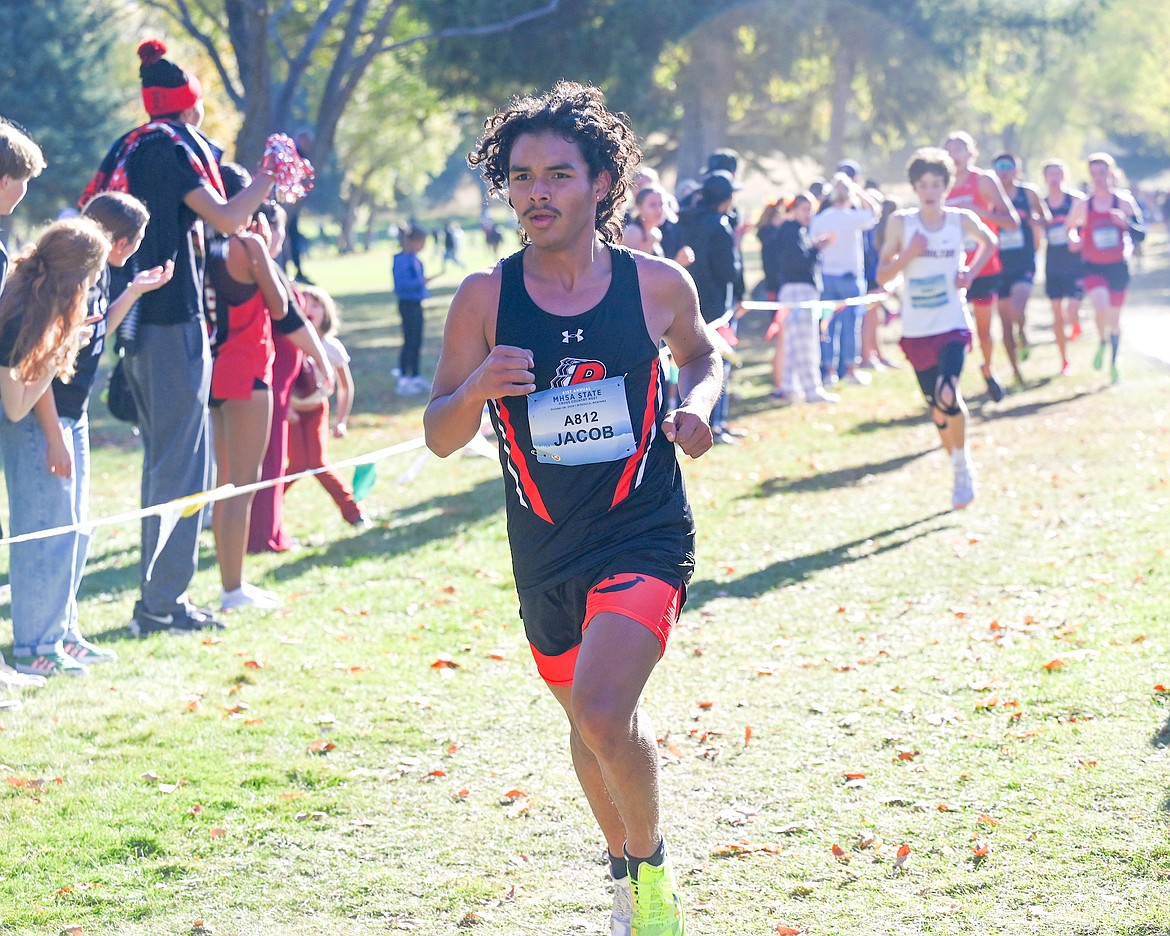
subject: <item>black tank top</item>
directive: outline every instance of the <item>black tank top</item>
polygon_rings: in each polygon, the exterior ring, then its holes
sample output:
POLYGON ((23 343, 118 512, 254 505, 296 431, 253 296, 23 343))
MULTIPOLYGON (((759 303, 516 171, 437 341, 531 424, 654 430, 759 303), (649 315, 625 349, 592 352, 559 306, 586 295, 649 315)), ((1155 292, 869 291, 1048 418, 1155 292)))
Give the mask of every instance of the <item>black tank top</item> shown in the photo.
POLYGON ((254 283, 243 283, 233 278, 227 270, 227 255, 230 247, 231 237, 215 237, 209 241, 205 277, 205 309, 213 351, 226 341, 229 329, 230 307, 242 305, 251 300, 260 287, 254 283))
POLYGON ((1049 201, 1049 207, 1053 222, 1047 228, 1046 264, 1049 272, 1066 271, 1080 266, 1080 254, 1070 252, 1067 239, 1063 229, 1073 204, 1072 192, 1065 192, 1061 204, 1054 209, 1049 201))
POLYGON ((1034 236, 1031 219, 1032 209, 1027 190, 1021 186, 1017 186, 1015 195, 1010 200, 1020 219, 1020 227, 1015 231, 999 231, 1000 240, 999 249, 1002 262, 1018 263, 1031 259, 1035 252, 1034 236), (1005 246, 1006 241, 1012 246, 1005 246))
MULTIPOLYGON (((574 316, 557 316, 540 309, 529 295, 523 281, 523 250, 501 261, 502 282, 496 329, 496 343, 532 350, 537 391, 551 391, 545 426, 555 423, 554 432, 541 438, 542 461, 534 447, 530 411, 542 408, 524 395, 490 401, 491 416, 497 432, 505 485, 509 537, 517 586, 522 589, 547 588, 624 553, 650 550, 681 551, 693 562, 693 520, 673 446, 658 430, 666 409, 658 347, 647 332, 635 260, 627 249, 609 246, 612 265, 611 284, 596 307, 574 316), (561 394, 590 394, 590 383, 624 376, 624 401, 632 434, 628 454, 597 463, 564 464, 599 446, 609 457, 615 453, 611 413, 591 413, 588 405, 557 411, 554 404, 561 394)), ((622 397, 609 383, 611 404, 622 397)))

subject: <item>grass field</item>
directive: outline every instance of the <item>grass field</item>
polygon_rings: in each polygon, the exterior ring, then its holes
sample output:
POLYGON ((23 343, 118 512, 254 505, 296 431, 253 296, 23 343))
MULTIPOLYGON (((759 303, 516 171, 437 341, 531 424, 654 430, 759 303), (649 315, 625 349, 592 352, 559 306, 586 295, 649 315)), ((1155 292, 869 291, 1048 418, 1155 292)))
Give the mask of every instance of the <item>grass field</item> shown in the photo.
MULTIPOLYGON (((1123 383, 1114 389, 1089 366, 1092 330, 1074 348, 1074 374, 1060 379, 1041 300, 1030 307, 1036 351, 1025 366, 1029 387, 990 405, 968 374, 979 496, 968 512, 950 512, 949 468, 907 368, 880 374, 869 388, 847 388, 837 408, 776 408, 770 401, 764 322, 746 318, 733 419, 751 432, 740 447, 719 447, 685 469, 699 529, 699 571, 664 663, 645 699, 662 743, 666 827, 693 934, 1162 934, 1170 932, 1169 375, 1139 353, 1155 333, 1170 283, 1164 262, 1137 279, 1131 316, 1152 329, 1123 342, 1123 383)), ((281 556, 249 557, 249 579, 280 592, 282 610, 234 613, 222 635, 138 640, 125 636, 137 585, 137 528, 101 528, 82 597, 83 628, 121 659, 83 680, 55 682, 0 719, 0 934, 603 934, 608 905, 601 843, 569 764, 564 717, 536 676, 518 620, 502 514, 499 465, 478 457, 409 455, 379 464, 379 481, 366 505, 378 522, 363 532, 345 525, 326 494, 303 480, 289 493, 289 527, 300 546, 281 556)), ((343 301, 359 396, 350 435, 332 450, 338 459, 418 436, 422 402, 394 395, 391 368, 397 362, 397 315, 389 292, 389 253, 311 259, 307 270, 343 301)), ((106 516, 138 504, 138 446, 95 402, 94 516, 106 516)), ((430 362, 457 270, 443 277, 429 306, 430 362)), ((219 589, 210 540, 193 592, 209 602, 219 589)))

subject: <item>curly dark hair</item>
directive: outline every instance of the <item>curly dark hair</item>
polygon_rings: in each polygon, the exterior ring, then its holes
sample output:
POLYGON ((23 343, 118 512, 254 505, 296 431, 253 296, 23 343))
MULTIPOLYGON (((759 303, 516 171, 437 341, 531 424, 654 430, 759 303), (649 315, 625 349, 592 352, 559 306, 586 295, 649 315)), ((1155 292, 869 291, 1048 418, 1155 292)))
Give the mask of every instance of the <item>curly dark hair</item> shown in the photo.
MULTIPOLYGON (((504 197, 508 189, 510 153, 515 142, 521 134, 556 133, 580 146, 593 179, 606 170, 613 180, 609 191, 596 206, 595 226, 604 241, 615 244, 620 240, 623 226, 619 210, 624 203, 632 174, 642 158, 642 152, 626 114, 610 112, 605 106, 603 93, 596 87, 563 80, 542 96, 515 96, 508 107, 485 121, 484 132, 467 158, 470 167, 479 168, 490 195, 504 197)), ((526 235, 521 228, 521 240, 527 242, 526 235)))

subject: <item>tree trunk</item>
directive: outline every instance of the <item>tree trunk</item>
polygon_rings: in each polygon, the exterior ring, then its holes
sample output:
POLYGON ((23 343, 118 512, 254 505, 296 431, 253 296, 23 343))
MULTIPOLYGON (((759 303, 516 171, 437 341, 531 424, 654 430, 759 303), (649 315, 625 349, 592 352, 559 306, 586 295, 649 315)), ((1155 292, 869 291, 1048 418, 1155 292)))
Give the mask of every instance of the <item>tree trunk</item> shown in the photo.
POLYGON ((225 0, 229 36, 235 53, 241 82, 245 93, 245 104, 241 129, 237 136, 234 158, 250 169, 260 161, 267 137, 272 130, 272 78, 267 43, 269 13, 266 0, 225 0))
POLYGON ((685 116, 680 138, 677 162, 679 178, 697 178, 712 151, 727 144, 727 133, 729 125, 728 103, 735 86, 736 69, 741 65, 735 32, 739 24, 739 17, 729 14, 707 20, 689 37, 690 61, 681 69, 678 80, 679 98, 683 103, 685 116))
POLYGON ((831 89, 831 107, 829 128, 825 154, 825 169, 826 173, 839 164, 844 155, 846 130, 850 114, 850 105, 853 93, 852 86, 856 71, 857 60, 855 51, 850 43, 842 42, 838 49, 833 62, 833 75, 831 89))
POLYGON ((863 40, 856 6, 849 3, 832 5, 827 12, 827 24, 837 38, 837 43, 832 59, 833 72, 830 93, 830 119, 825 154, 825 169, 826 173, 839 164, 845 154, 845 144, 853 92, 853 85, 858 63, 858 46, 863 40))

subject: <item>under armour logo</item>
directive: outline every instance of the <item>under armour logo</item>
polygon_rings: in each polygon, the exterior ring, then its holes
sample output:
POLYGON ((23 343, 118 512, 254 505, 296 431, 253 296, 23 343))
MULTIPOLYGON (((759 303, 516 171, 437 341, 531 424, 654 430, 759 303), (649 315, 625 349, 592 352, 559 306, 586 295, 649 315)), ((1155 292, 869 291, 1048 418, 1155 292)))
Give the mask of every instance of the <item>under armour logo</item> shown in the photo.
POLYGON ((562 343, 568 343, 572 340, 579 342, 583 340, 583 329, 577 329, 574 333, 566 330, 562 332, 563 338, 562 343))

